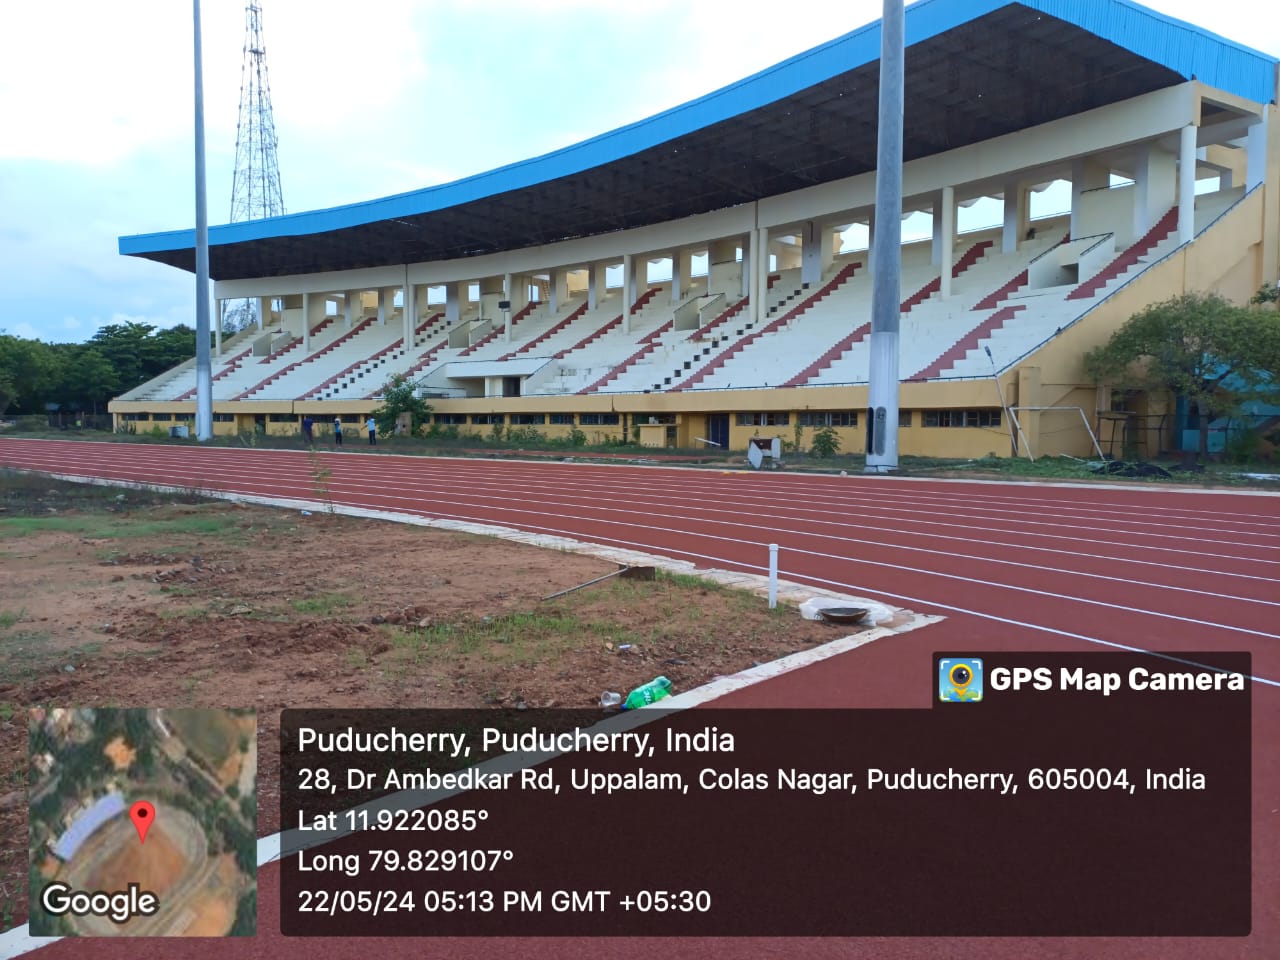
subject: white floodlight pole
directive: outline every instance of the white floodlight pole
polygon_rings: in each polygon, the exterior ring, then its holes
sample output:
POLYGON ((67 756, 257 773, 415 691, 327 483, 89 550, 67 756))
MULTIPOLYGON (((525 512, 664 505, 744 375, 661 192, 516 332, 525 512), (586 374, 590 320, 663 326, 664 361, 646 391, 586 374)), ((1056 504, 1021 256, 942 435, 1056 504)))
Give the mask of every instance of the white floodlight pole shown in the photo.
POLYGON ((904 0, 883 0, 876 183, 876 208, 873 238, 873 284, 865 470, 869 473, 889 472, 898 468, 899 396, 899 355, 904 73, 904 0))
POLYGON ((196 436, 200 442, 211 440, 213 431, 210 340, 209 266, 203 102, 201 28, 200 0, 193 0, 194 38, 194 125, 195 129, 196 283, 196 436))

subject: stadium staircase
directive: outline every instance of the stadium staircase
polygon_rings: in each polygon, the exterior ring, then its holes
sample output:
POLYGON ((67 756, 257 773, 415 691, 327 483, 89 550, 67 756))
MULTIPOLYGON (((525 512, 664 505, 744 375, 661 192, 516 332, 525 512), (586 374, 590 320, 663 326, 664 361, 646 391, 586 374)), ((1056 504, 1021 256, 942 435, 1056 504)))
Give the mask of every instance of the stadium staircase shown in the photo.
MULTIPOLYGON (((222 369, 212 375, 211 382, 216 383, 239 369, 243 361, 247 359, 252 353, 252 347, 249 347, 228 359, 222 369)), ((194 398, 197 390, 197 386, 193 386, 173 399, 180 401, 186 401, 194 398)))
MULTIPOLYGON (((733 359, 762 337, 779 330, 804 314, 833 293, 853 277, 861 265, 859 261, 842 266, 830 280, 791 309, 760 327, 747 333, 696 372, 672 388, 673 392, 688 390, 707 383, 733 359)), ((716 381, 715 386, 730 386, 716 381)))
POLYGON ((241 400, 253 398, 257 394, 263 394, 274 384, 277 388, 272 390, 273 397, 259 396, 258 399, 293 399, 294 394, 289 394, 289 384, 278 383, 298 371, 302 376, 291 377, 291 383, 315 375, 315 371, 330 368, 332 361, 323 363, 345 345, 349 345, 372 327, 377 322, 373 317, 361 321, 351 329, 317 350, 275 371, 261 381, 231 398, 241 400))
MULTIPOLYGON (((400 337, 378 348, 375 352, 349 364, 303 394, 297 399, 318 400, 351 399, 353 388, 364 387, 367 383, 360 383, 364 378, 377 372, 383 381, 398 372, 394 368, 419 345, 423 339, 429 339, 444 327, 444 313, 437 312, 424 320, 415 327, 412 347, 404 347, 404 338, 400 337)), ((393 328, 388 326, 382 329, 388 332, 393 328)), ((361 396, 361 391, 355 391, 357 396, 361 396)))
POLYGON ((946 352, 946 362, 931 364, 911 378, 989 376, 992 368, 1004 369, 1078 320, 1122 286, 1179 247, 1176 207, 1164 215, 1150 231, 1111 260, 1095 275, 1066 289, 1059 287, 1039 291, 1017 289, 996 303, 997 310, 946 352), (992 352, 989 359, 985 353, 988 346, 992 352))
MULTIPOLYGON (((468 357, 483 350, 486 346, 495 341, 505 333, 506 327, 505 323, 496 326, 480 340, 464 349, 458 354, 458 358, 468 357)), ((513 335, 517 325, 541 305, 539 301, 532 301, 510 318, 513 335)))
MULTIPOLYGON (((802 386, 819 376, 856 345, 864 340, 870 332, 871 325, 869 321, 854 329, 796 375, 782 384, 787 387, 802 386)), ((952 279, 958 279, 994 246, 994 240, 986 239, 973 244, 961 255, 952 267, 952 279)), ((931 279, 900 303, 899 316, 906 316, 913 309, 941 292, 941 276, 931 279)), ((902 278, 904 286, 916 282, 916 273, 908 263, 905 254, 902 278)))
POLYGON ((507 360, 528 353, 536 347, 568 329, 587 314, 589 304, 585 301, 561 320, 522 346, 506 353, 496 359, 507 360))
MULTIPOLYGON (((611 373, 611 392, 639 391, 660 392, 687 377, 694 367, 704 362, 727 344, 752 332, 761 321, 746 321, 736 328, 731 325, 749 306, 750 298, 744 297, 733 303, 705 325, 688 333, 670 329, 674 324, 653 331, 653 351, 639 351, 611 373), (671 371, 661 382, 655 382, 654 367, 662 367, 671 371), (644 357, 661 349, 661 357, 650 364, 642 363, 644 357)), ((806 286, 799 281, 800 271, 796 269, 769 276, 766 318, 772 316, 805 292, 806 286)))

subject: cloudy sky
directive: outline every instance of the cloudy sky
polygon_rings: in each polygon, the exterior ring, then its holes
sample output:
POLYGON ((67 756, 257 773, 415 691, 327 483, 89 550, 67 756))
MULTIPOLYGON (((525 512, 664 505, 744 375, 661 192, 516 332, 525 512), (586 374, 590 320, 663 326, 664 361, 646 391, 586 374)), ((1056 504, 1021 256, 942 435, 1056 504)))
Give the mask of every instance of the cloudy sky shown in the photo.
MULTIPOLYGON (((653 0, 632 4, 595 0, 261 0, 285 206, 291 212, 334 206, 445 182, 572 143, 689 100, 880 17, 881 0, 653 0)), ((131 319, 163 326, 194 321, 194 281, 188 273, 116 254, 118 236, 193 226, 191 8, 186 0, 61 0, 55 3, 4 3, 0 32, 9 38, 0 67, 0 331, 49 340, 84 340, 103 324, 131 319)), ((210 223, 228 221, 245 17, 244 0, 202 0, 210 223)), ((1150 0, 1147 5, 1280 56, 1280 18, 1257 19, 1258 0, 1150 0)))

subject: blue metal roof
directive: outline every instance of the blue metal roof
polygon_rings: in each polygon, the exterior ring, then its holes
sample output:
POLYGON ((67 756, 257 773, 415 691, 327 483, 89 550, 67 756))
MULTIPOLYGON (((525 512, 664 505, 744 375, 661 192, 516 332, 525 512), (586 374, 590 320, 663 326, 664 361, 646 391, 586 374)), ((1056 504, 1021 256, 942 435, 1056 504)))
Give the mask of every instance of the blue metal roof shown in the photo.
POLYGON ((53 848, 55 855, 65 862, 71 859, 82 844, 107 821, 124 812, 125 806, 123 798, 119 793, 111 792, 100 797, 87 809, 80 814, 60 837, 53 848))
MULTIPOLYGON (((877 21, 683 105, 559 150, 441 185, 359 203, 210 228, 210 246, 311 235, 442 211, 607 167, 655 147, 744 116, 879 60, 881 29, 877 21)), ((1193 79, 1261 104, 1274 100, 1276 59, 1126 0, 921 0, 906 9, 906 42, 909 48, 1006 8, 1020 7, 1073 25, 1187 79, 1193 79)), ((141 255, 194 248, 194 229, 120 237, 120 254, 141 255)))

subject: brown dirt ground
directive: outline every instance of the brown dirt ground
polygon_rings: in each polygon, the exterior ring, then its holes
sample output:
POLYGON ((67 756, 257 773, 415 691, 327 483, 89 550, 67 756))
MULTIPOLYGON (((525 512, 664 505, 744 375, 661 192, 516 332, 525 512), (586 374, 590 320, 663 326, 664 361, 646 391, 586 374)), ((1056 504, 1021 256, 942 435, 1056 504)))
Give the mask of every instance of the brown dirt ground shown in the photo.
MULTIPOLYGON (((126 841, 109 860, 96 865, 86 881, 86 888, 92 890, 123 890, 122 883, 136 882, 145 890, 151 891, 162 897, 169 892, 175 882, 191 869, 187 857, 162 828, 148 833, 146 846, 126 841)), ((124 823, 115 829, 122 830, 133 825, 124 823)))
MULTIPOLYGON (((617 579, 544 604, 539 598, 617 569, 604 560, 489 538, 376 521, 217 503, 150 505, 129 515, 157 528, 143 536, 82 535, 62 529, 5 536, 4 524, 17 522, 0 517, 0 612, 15 622, 0 621, 0 929, 26 917, 28 851, 23 777, 27 748, 23 710, 29 705, 258 708, 258 828, 260 836, 278 829, 278 718, 283 706, 473 707, 483 705, 590 706, 606 688, 623 693, 661 673, 680 691, 846 634, 851 630, 802 620, 794 610, 768 611, 762 599, 716 587, 661 578, 651 583, 617 579), (182 532, 183 522, 213 517, 215 532, 182 532)), ((78 516, 75 506, 57 511, 63 519, 78 516)))

